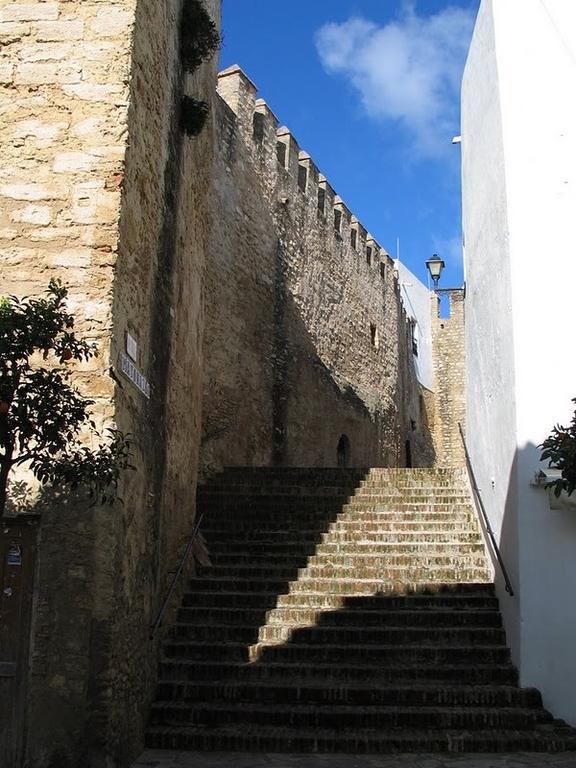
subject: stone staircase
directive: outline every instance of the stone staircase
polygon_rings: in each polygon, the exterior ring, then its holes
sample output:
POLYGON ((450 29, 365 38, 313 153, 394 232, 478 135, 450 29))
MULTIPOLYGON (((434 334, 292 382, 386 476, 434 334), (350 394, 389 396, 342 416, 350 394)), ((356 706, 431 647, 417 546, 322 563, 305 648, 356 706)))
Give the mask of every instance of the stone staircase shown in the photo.
POLYGON ((461 472, 447 469, 383 469, 361 470, 319 469, 229 469, 199 490, 198 501, 212 564, 193 580, 163 651, 158 688, 146 741, 150 748, 229 751, 390 753, 395 752, 481 752, 558 751, 576 748, 576 732, 544 711, 538 690, 519 688, 508 650, 479 529, 461 472))

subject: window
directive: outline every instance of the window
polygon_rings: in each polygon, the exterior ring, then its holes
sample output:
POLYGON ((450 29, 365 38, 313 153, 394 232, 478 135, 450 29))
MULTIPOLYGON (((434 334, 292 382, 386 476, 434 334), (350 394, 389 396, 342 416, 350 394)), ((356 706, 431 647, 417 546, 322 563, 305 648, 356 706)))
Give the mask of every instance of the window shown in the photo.
POLYGON ((386 265, 384 262, 380 262, 379 266, 381 278, 386 281, 386 265))
POLYGON ((340 234, 341 231, 342 213, 341 211, 336 209, 334 212, 334 229, 337 234, 340 234))
POLYGON ((286 145, 282 142, 277 142, 276 148, 278 161, 283 168, 287 167, 286 166, 286 145))
POLYGON ((256 142, 260 143, 263 141, 264 133, 264 115, 261 113, 255 112, 253 118, 253 137, 256 142))
POLYGON ((298 174, 298 186, 301 191, 305 194, 307 187, 307 183, 308 173, 307 168, 303 165, 299 165, 298 174))
POLYGON ((325 210, 325 189, 319 186, 318 191, 318 212, 324 216, 325 210))
POLYGON ((373 324, 370 324, 370 329, 371 343, 373 348, 378 349, 379 347, 379 336, 377 327, 373 324))
POLYGON ((412 349, 414 356, 418 357, 418 334, 417 321, 414 319, 410 321, 411 335, 411 339, 412 349))
POLYGON ((372 256, 373 250, 371 246, 367 246, 366 249, 366 259, 368 266, 372 266, 372 256))
POLYGON ((350 234, 350 241, 352 248, 356 249, 357 243, 357 233, 355 229, 351 229, 350 234))

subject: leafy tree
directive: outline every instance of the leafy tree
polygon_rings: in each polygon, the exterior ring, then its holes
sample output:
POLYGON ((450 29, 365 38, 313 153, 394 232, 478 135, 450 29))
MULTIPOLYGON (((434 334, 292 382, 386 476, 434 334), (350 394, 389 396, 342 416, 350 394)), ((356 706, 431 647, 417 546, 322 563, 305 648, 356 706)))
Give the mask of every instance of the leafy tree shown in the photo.
MULTIPOLYGON (((551 435, 539 446, 542 450, 541 460, 548 460, 549 467, 561 470, 561 477, 548 485, 554 488, 554 492, 557 497, 565 490, 570 496, 576 489, 576 410, 568 427, 557 425, 553 428, 551 435)), ((576 404, 576 398, 571 401, 576 404)))
POLYGON ((13 296, 0 298, 0 516, 5 510, 9 477, 13 468, 27 464, 41 484, 66 485, 72 489, 85 485, 93 497, 103 502, 113 500, 121 470, 128 467, 129 441, 119 430, 108 429, 108 440, 104 443, 88 411, 94 401, 83 397, 69 382, 70 374, 66 363, 73 360, 87 360, 97 355, 96 346, 76 337, 74 330, 74 317, 66 311, 67 288, 59 281, 51 280, 45 298, 18 298, 13 296), (88 434, 99 438, 100 444, 96 449, 89 449, 81 439, 88 434), (57 364, 43 368, 41 361, 51 359, 57 364))

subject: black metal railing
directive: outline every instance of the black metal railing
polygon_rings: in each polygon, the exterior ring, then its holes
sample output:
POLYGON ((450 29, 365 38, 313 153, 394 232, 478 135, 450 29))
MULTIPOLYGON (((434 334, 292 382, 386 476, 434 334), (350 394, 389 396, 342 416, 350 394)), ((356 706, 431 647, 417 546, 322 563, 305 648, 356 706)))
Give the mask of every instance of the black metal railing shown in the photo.
POLYGON ((478 506, 481 512, 485 529, 490 539, 492 548, 499 564, 505 583, 505 588, 510 596, 514 596, 514 592, 502 557, 483 502, 480 490, 477 483, 467 446, 463 429, 461 423, 458 423, 459 430, 463 445, 465 454, 467 468, 471 483, 478 506))
POLYGON ((156 618, 150 628, 150 637, 153 638, 156 632, 160 628, 165 613, 175 588, 187 562, 191 552, 202 521, 203 514, 201 513, 196 521, 190 538, 185 551, 170 584, 168 591, 156 618))

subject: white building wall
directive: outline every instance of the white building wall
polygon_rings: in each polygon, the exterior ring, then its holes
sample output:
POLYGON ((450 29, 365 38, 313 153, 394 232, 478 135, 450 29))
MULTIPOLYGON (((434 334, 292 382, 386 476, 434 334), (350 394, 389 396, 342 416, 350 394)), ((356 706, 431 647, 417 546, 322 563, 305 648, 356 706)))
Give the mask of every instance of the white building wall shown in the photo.
POLYGON ((462 109, 463 193, 467 302, 467 429, 472 461, 518 595, 513 599, 502 597, 507 629, 523 685, 536 685, 543 693, 545 704, 555 715, 576 723, 576 512, 550 512, 547 493, 529 484, 539 465, 539 446, 555 423, 570 421, 576 389, 576 357, 573 339, 576 311, 572 303, 576 276, 576 93, 576 3, 572 0, 483 0, 464 77, 462 109))
POLYGON ((418 345, 418 355, 415 359, 417 376, 420 383, 429 390, 434 390, 434 377, 432 357, 432 330, 431 307, 431 291, 401 262, 397 260, 395 264, 399 277, 402 301, 408 315, 416 321, 416 334, 418 345))

